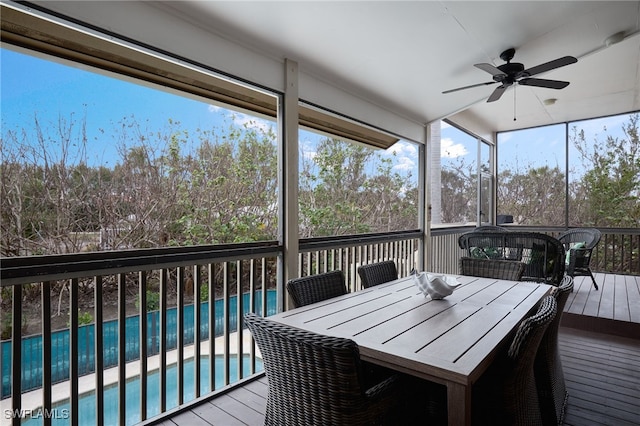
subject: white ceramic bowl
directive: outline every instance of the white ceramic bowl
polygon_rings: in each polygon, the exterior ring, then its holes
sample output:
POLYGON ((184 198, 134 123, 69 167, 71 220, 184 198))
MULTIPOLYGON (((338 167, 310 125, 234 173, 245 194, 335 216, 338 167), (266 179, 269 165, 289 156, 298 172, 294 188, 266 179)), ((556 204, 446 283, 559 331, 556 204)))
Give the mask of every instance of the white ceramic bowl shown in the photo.
POLYGON ((442 299, 447 296, 453 293, 455 287, 460 284, 455 277, 439 274, 435 274, 422 272, 414 276, 414 281, 417 286, 425 296, 429 296, 434 300, 442 299))

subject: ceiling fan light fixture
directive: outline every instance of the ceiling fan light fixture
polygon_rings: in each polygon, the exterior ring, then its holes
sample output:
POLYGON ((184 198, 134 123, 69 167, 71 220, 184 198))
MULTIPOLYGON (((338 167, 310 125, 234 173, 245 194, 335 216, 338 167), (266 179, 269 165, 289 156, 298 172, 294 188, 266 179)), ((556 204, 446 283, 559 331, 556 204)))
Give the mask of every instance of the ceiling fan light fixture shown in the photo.
POLYGON ((610 36, 604 40, 604 45, 607 47, 611 46, 620 42, 625 39, 625 31, 620 31, 610 36))

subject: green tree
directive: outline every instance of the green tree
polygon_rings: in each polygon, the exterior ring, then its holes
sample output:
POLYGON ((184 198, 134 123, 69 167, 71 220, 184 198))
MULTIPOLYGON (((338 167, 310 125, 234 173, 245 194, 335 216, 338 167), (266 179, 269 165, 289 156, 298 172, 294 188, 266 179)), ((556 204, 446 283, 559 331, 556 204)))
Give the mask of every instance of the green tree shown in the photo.
POLYGON ((602 140, 587 141, 584 131, 574 127, 571 137, 572 142, 580 154, 585 172, 581 184, 575 190, 577 195, 582 193, 587 201, 581 204, 576 203, 576 207, 581 207, 581 216, 578 223, 582 225, 617 227, 638 227, 640 223, 640 143, 638 129, 640 114, 631 114, 627 123, 622 126, 624 137, 618 138, 608 135, 602 140))
POLYGON ((565 174, 557 167, 541 166, 543 167, 530 167, 522 172, 510 169, 502 169, 499 175, 498 200, 500 212, 513 215, 515 223, 537 226, 562 225, 564 221, 565 197, 565 174))
POLYGON ((441 219, 442 223, 467 223, 476 221, 477 183, 477 172, 475 169, 475 162, 467 164, 461 157, 456 164, 452 164, 448 166, 443 166, 441 173, 441 219))
POLYGON ((277 166, 276 137, 271 128, 264 129, 250 124, 242 126, 231 125, 226 132, 198 131, 199 146, 196 155, 188 164, 190 172, 187 185, 178 198, 181 206, 181 215, 170 225, 172 242, 186 233, 192 244, 242 242, 276 239, 277 233, 277 166))
POLYGON ((300 213, 300 236, 304 238, 309 237, 355 234, 413 229, 417 228, 417 189, 412 183, 410 173, 402 174, 393 171, 391 159, 383 157, 373 148, 332 138, 325 138, 319 142, 314 157, 304 160, 300 177, 299 205, 300 213))

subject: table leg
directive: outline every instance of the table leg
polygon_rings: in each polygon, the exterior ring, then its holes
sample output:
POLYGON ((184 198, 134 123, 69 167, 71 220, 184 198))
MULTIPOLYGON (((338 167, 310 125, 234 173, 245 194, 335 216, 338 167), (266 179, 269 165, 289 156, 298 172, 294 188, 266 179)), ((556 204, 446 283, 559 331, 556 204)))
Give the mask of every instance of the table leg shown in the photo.
POLYGON ((448 425, 462 425, 467 426, 471 425, 471 385, 466 386, 459 383, 448 382, 447 387, 448 425))

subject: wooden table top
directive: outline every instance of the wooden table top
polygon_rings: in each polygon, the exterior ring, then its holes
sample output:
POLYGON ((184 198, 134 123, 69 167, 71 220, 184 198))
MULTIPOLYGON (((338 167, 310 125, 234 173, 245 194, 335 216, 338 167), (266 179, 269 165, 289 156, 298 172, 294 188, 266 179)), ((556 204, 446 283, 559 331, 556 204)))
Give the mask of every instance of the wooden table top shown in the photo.
POLYGON ((440 383, 454 382, 467 386, 475 382, 492 361, 499 348, 509 341, 520 322, 553 287, 540 283, 507 281, 457 275, 459 285, 451 295, 442 300, 432 300, 421 293, 415 285, 411 277, 401 279, 311 305, 284 312, 269 318, 275 321, 321 334, 350 338, 359 345, 362 359, 440 383))

